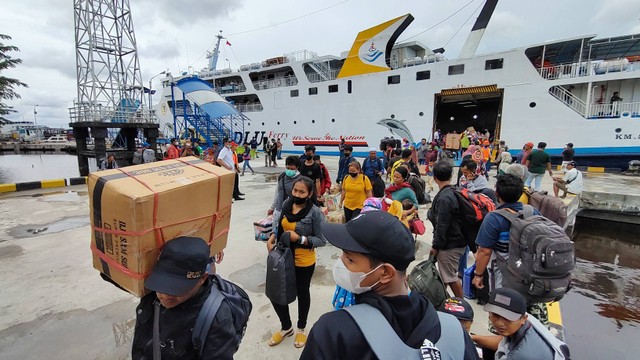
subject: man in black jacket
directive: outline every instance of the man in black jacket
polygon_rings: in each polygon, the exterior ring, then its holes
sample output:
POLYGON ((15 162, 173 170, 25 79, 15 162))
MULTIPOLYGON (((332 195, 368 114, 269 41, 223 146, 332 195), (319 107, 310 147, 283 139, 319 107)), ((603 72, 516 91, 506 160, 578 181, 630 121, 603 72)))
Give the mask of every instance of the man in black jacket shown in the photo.
MULTIPOLYGON (((149 277, 145 281, 145 287, 153 291, 142 298, 136 310, 137 315, 132 350, 132 360, 154 360, 153 349, 154 307, 159 307, 159 346, 162 360, 181 359, 198 359, 198 351, 192 342, 192 333, 196 319, 214 284, 206 272, 209 259, 209 247, 202 238, 188 237, 180 237, 167 242, 149 277)), ((227 303, 223 300, 216 315, 204 344, 203 359, 232 359, 238 347, 231 309, 227 303)))
MULTIPOLYGON (((344 251, 333 268, 334 279, 338 285, 356 294, 356 304, 367 304, 378 310, 389 323, 399 338, 407 345, 417 350, 428 342, 435 343, 442 339, 455 342, 454 345, 464 353, 464 360, 477 359, 473 342, 463 330, 458 338, 447 332, 443 332, 438 314, 432 304, 424 297, 416 292, 409 295, 405 280, 406 268, 414 259, 415 247, 412 235, 398 219, 388 213, 380 211, 372 211, 358 215, 346 224, 323 224, 323 232, 329 242, 344 251)), ((347 311, 339 310, 324 314, 314 325, 300 359, 362 360, 378 359, 358 325, 347 311)))
POLYGON ((467 244, 466 240, 462 232, 459 217, 459 204, 455 193, 455 189, 451 186, 452 168, 450 164, 440 161, 434 165, 433 171, 434 175, 434 179, 440 190, 433 200, 432 208, 430 209, 427 216, 433 225, 433 234, 431 254, 435 255, 437 259, 438 268, 444 282, 450 286, 456 297, 463 297, 463 292, 461 283, 458 277, 458 266, 461 256, 465 251, 467 244))

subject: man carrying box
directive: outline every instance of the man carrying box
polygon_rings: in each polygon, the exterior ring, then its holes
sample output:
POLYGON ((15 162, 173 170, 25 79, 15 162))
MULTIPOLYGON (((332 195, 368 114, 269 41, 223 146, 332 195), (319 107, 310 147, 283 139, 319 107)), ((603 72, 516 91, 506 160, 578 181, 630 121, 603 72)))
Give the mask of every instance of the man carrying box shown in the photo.
POLYGON ((216 275, 213 264, 209 275, 207 269, 210 258, 210 248, 203 239, 194 237, 180 237, 167 242, 149 276, 145 281, 145 287, 153 291, 142 298, 136 310, 137 317, 132 348, 132 360, 147 359, 232 359, 240 344, 252 306, 247 294, 240 288, 216 275))

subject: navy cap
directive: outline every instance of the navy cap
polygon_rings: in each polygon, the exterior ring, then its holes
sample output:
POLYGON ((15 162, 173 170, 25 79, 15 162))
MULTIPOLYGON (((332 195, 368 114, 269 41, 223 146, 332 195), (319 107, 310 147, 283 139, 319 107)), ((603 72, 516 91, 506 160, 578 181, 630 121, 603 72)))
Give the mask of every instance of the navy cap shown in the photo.
POLYGON ((491 292, 490 298, 488 302, 484 307, 484 311, 494 313, 510 321, 516 321, 526 313, 527 307, 527 303, 525 298, 520 293, 515 290, 507 288, 498 288, 491 292))
POLYGON ((415 258, 415 245, 412 235, 406 226, 396 217, 384 211, 370 211, 358 215, 345 224, 336 224, 326 223, 322 225, 322 230, 329 243, 343 250, 370 255, 376 259, 394 266, 397 270, 404 271, 415 258))
POLYGON ((455 297, 453 298, 446 299, 442 309, 440 311, 450 314, 461 320, 469 321, 473 321, 474 317, 474 312, 471 306, 466 300, 462 298, 455 297))
POLYGON ((195 237, 179 237, 166 243, 151 273, 145 281, 145 287, 150 290, 165 294, 177 296, 183 295, 196 286, 199 280, 205 275, 210 256, 210 251, 209 246, 203 239, 195 237))

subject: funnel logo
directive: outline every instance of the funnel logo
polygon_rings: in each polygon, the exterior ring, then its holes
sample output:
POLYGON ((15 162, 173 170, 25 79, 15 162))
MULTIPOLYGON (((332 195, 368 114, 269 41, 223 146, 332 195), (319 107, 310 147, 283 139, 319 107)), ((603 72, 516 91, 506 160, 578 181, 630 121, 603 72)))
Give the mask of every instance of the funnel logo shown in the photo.
POLYGON ((371 44, 369 48, 367 53, 363 56, 363 60, 368 62, 371 63, 375 62, 382 54, 383 56, 383 52, 377 49, 374 42, 371 42, 371 44))

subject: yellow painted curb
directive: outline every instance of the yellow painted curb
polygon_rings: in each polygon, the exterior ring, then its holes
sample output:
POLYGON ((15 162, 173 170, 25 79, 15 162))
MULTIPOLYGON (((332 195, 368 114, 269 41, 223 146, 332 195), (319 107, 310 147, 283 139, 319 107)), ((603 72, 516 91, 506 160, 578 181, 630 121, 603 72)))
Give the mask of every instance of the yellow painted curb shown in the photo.
POLYGON ((9 192, 13 192, 17 190, 16 188, 16 184, 0 184, 0 193, 9 192))
POLYGON ((587 172, 602 173, 606 172, 605 171, 605 168, 603 167, 587 167, 587 172))
POLYGON ((563 326, 561 311, 559 302, 553 302, 551 303, 547 303, 548 315, 549 322, 555 324, 563 326))
POLYGON ((53 180, 45 180, 41 181, 41 187, 44 188, 66 187, 66 180, 64 179, 57 179, 53 180))

